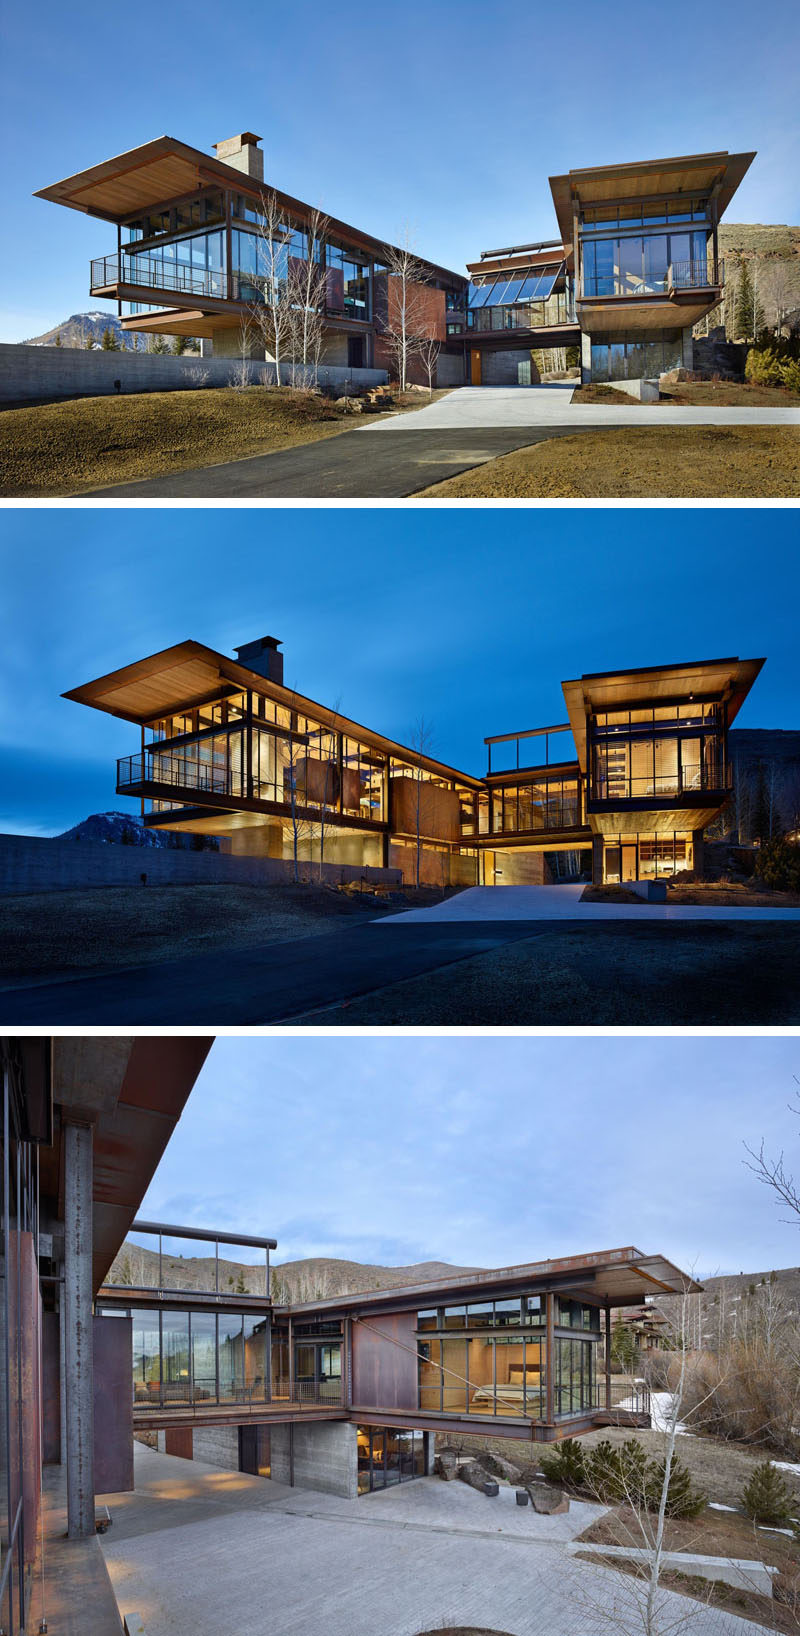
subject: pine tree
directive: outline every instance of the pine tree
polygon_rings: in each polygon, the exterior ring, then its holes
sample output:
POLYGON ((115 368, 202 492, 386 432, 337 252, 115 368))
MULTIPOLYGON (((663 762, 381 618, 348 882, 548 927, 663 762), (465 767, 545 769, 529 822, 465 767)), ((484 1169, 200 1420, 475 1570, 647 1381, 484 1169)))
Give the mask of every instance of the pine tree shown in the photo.
POLYGON ((102 349, 108 351, 119 350, 119 345, 116 337, 110 326, 104 330, 101 343, 102 349))
POLYGON ((746 1514, 759 1524, 779 1526, 790 1520, 792 1512, 792 1495, 779 1470, 768 1460, 755 1467, 749 1481, 741 1491, 740 1502, 746 1514))
POLYGON ((189 342, 187 337, 182 335, 177 335, 173 338, 172 349, 173 355, 177 356, 181 356, 186 352, 189 342))
POLYGON ((60 331, 56 338, 54 344, 56 347, 61 348, 63 344, 61 334, 60 331))
POLYGON ((91 331, 86 331, 84 338, 84 348, 87 350, 93 350, 95 345, 94 337, 91 331))
POLYGON ((240 1270, 235 1287, 235 1293, 242 1294, 247 1293, 247 1289, 244 1277, 243 1272, 240 1270))
MULTIPOLYGON (((698 1516, 706 1507, 707 1497, 693 1486, 689 1471, 678 1458, 674 1457, 671 1464, 666 1503, 666 1515, 672 1518, 690 1518, 698 1516)), ((657 1511, 663 1486, 665 1471, 665 1460, 650 1462, 647 1471, 646 1490, 650 1509, 657 1511)))
POLYGON ((736 290, 735 315, 734 325, 737 339, 749 339, 753 337, 752 322, 753 298, 753 289, 748 261, 743 259, 740 266, 736 290))
POLYGON ((153 353, 161 355, 165 354, 168 350, 167 344, 164 336, 159 334, 153 337, 153 342, 152 349, 153 353))
POLYGON ((619 1316, 615 1321, 612 1334, 611 1349, 611 1358, 625 1371, 630 1371, 635 1365, 637 1350, 636 1340, 632 1330, 619 1316))

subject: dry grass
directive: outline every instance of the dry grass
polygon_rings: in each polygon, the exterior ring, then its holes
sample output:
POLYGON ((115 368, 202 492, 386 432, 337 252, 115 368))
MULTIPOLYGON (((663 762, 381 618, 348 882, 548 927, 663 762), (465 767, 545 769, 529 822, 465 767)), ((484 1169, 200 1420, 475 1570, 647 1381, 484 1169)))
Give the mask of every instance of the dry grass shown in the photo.
POLYGON ((0 493, 17 497, 69 495, 91 489, 286 448, 333 435, 360 418, 341 413, 330 399, 292 390, 255 387, 242 391, 225 388, 85 398, 6 411, 2 418, 3 454, 0 466, 0 493))
MULTIPOLYGON (((242 390, 227 388, 145 393, 78 399, 6 410, 2 416, 3 450, 0 460, 0 495, 18 497, 68 496, 91 490, 281 450, 326 438, 363 423, 364 415, 339 408, 331 398, 286 387, 280 389, 255 386, 242 390)), ((422 407, 430 401, 426 390, 393 395, 384 413, 402 413, 422 407)), ((433 401, 447 395, 448 388, 433 392, 433 401)))
MULTIPOLYGON (((682 884, 667 884, 667 904, 716 907, 786 908, 800 907, 800 894, 783 891, 774 891, 747 883, 725 882, 699 882, 682 884)), ((643 903, 643 899, 623 886, 613 885, 592 885, 585 888, 580 901, 589 902, 643 903)))
POLYGON ((591 431, 550 438, 498 458, 420 492, 415 498, 670 498, 786 498, 800 495, 800 430, 788 426, 662 427, 649 426, 591 431))
MULTIPOLYGON (((717 407, 779 407, 788 408, 800 405, 800 394, 778 386, 762 386, 719 379, 715 381, 688 381, 661 388, 660 402, 665 405, 717 407)), ((642 406, 642 399, 604 383, 596 382, 581 386, 574 392, 573 403, 612 406, 620 404, 642 406)))
MULTIPOLYGON (((666 1520, 664 1549, 722 1558, 758 1561, 779 1569, 781 1586, 791 1586, 800 1572, 800 1555, 794 1540, 758 1528, 743 1515, 707 1511, 694 1520, 666 1520)), ((710 1606, 731 1612, 779 1632, 796 1636, 800 1630, 800 1603, 797 1608, 749 1589, 733 1587, 723 1580, 711 1581, 692 1573, 689 1563, 685 1573, 671 1567, 660 1576, 663 1587, 697 1598, 710 1606)), ((642 1546, 636 1517, 623 1506, 598 1517, 579 1537, 580 1542, 610 1545, 642 1546)), ((619 1571, 642 1572, 633 1562, 629 1566, 618 1558, 608 1560, 619 1571)), ((603 1559, 592 1553, 577 1553, 581 1559, 596 1565, 603 1559)))

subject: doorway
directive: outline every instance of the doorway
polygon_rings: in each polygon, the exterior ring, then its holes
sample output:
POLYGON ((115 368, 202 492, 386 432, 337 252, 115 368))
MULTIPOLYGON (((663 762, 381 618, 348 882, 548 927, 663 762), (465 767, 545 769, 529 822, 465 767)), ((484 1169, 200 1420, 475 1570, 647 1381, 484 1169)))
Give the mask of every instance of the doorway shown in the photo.
POLYGON ((351 369, 362 369, 364 366, 364 338, 360 335, 349 335, 347 339, 348 351, 348 367, 351 369))
POLYGON ((482 369, 481 354, 479 349, 473 348, 470 353, 470 377, 472 386, 480 386, 482 383, 482 369))
POLYGON ((627 842, 623 841, 621 847, 621 881, 634 881, 638 878, 637 857, 637 847, 636 842, 627 842))
POLYGON ((426 1475, 428 1453, 427 1442, 429 1434, 416 1430, 358 1426, 357 1431, 358 1469, 358 1495, 372 1492, 426 1475))

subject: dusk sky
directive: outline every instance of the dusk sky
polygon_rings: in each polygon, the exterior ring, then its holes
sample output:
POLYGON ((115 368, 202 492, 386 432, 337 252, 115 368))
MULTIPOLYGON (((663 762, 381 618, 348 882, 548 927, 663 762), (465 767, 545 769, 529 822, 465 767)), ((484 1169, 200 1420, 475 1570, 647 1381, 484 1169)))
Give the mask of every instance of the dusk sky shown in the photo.
POLYGON ((768 658, 736 725, 797 729, 796 616, 800 589, 795 512, 772 509, 444 509, 428 506, 412 509, 6 509, 2 563, 0 741, 5 776, 0 804, 0 832, 58 833, 94 811, 138 809, 115 791, 115 758, 139 750, 138 728, 60 697, 62 692, 190 637, 231 655, 234 646, 270 633, 284 641, 286 685, 404 743, 424 714, 436 757, 478 776, 486 770, 484 737, 565 720, 561 681, 586 672, 732 655, 768 658))
POLYGON ((390 1, 348 20, 317 0, 292 8, 243 0, 228 14, 210 0, 192 4, 141 0, 133 12, 83 0, 78 7, 42 0, 35 8, 8 6, 5 13, 2 139, 6 160, 5 209, 13 224, 14 253, 4 257, 0 340, 20 340, 41 333, 75 312, 113 308, 88 297, 88 261, 117 248, 114 226, 31 197, 35 190, 166 133, 210 153, 213 143, 249 128, 262 136, 268 182, 384 239, 397 240, 407 224, 420 253, 460 271, 485 248, 553 237, 556 225, 547 177, 573 168, 713 150, 757 150, 758 157, 728 212, 732 221, 797 223, 800 152, 796 114, 797 0, 777 0, 757 12, 743 0, 729 0, 723 13, 678 1, 666 16, 650 7, 614 11, 594 0, 577 0, 564 11, 544 3, 390 1))
POLYGON ((317 1254, 399 1266, 430 1259, 490 1267, 629 1245, 665 1255, 700 1278, 719 1272, 764 1271, 800 1263, 800 1232, 746 1167, 743 1143, 785 1155, 797 1174, 798 1122, 789 1112, 800 1062, 797 1039, 745 1037, 357 1038, 281 1037, 217 1039, 141 1208, 143 1218, 277 1237, 276 1262, 317 1254))

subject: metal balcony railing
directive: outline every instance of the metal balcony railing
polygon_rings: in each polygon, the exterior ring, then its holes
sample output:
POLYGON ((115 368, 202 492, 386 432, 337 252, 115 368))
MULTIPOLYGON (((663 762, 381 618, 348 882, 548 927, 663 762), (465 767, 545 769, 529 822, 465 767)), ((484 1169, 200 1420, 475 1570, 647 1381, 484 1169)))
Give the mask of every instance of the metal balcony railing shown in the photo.
POLYGON ((144 255, 131 256, 123 254, 97 258, 91 261, 90 285, 91 293, 122 284, 153 290, 166 291, 201 298, 231 299, 230 281, 223 271, 194 268, 183 263, 167 263, 157 258, 144 255))
POLYGON ((699 261, 677 262, 670 265, 667 276, 667 283, 670 291, 687 289, 716 287, 724 285, 724 262, 720 261, 714 265, 709 259, 699 261))
POLYGON ((222 795, 244 796, 245 792, 243 775, 235 768, 217 766, 184 756, 159 752, 151 753, 146 751, 144 755, 138 754, 117 760, 117 790, 136 789, 147 784, 152 784, 222 795))
POLYGON ((605 1376, 600 1372, 593 1383, 592 1396, 592 1407, 599 1411, 618 1409, 635 1414, 650 1414, 651 1410, 650 1390, 644 1381, 639 1379, 633 1380, 628 1376, 610 1378, 610 1400, 607 1399, 605 1376))
POLYGON ((721 793, 731 787, 731 769, 709 769, 698 767, 683 767, 678 774, 631 777, 615 772, 599 773, 590 792, 590 800, 611 801, 636 800, 650 798, 669 800, 700 793, 721 793))
POLYGON ((340 1406, 342 1402, 342 1384, 341 1379, 332 1378, 327 1380, 313 1381, 296 1379, 291 1384, 287 1378, 275 1378, 272 1383, 271 1398, 273 1402, 282 1401, 303 1406, 340 1406))

